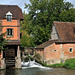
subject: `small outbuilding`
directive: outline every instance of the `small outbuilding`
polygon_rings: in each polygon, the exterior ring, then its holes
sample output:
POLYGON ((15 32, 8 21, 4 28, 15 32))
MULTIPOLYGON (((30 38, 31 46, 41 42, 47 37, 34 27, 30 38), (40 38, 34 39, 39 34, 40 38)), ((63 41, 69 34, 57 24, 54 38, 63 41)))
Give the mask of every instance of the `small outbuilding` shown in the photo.
POLYGON ((35 50, 36 50, 36 53, 39 53, 42 57, 45 63, 46 61, 47 64, 51 64, 63 62, 67 59, 71 58, 75 58, 75 23, 71 22, 53 22, 52 31, 50 35, 49 41, 47 41, 44 43, 38 46, 37 46, 35 50))

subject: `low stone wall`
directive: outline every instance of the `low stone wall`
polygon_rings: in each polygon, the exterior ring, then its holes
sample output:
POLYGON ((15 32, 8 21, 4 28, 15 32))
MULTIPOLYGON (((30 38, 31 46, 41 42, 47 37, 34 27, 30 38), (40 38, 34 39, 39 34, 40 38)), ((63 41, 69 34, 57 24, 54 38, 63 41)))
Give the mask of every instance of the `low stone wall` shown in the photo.
POLYGON ((6 58, 4 58, 0 60, 0 69, 5 69, 6 68, 5 59, 6 58))
POLYGON ((15 68, 20 69, 22 67, 21 62, 21 58, 15 57, 16 62, 15 63, 15 68))
POLYGON ((60 63, 63 61, 60 59, 52 59, 54 60, 50 59, 52 60, 48 60, 44 61, 48 64, 47 65, 53 64, 60 63))

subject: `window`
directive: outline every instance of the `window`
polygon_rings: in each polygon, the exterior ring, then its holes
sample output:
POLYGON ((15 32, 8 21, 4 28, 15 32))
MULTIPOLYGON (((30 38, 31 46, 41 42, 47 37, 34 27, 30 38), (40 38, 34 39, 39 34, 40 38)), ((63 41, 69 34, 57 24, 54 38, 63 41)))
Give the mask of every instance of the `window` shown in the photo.
POLYGON ((7 13, 6 14, 7 21, 9 21, 9 23, 12 19, 12 13, 10 11, 7 13))
POLYGON ((55 49, 54 51, 56 51, 55 49))
POLYGON ((13 29, 7 29, 7 36, 13 36, 13 29))
POLYGON ((72 47, 71 49, 70 47, 69 52, 72 53, 73 51, 72 47))
POLYGON ((7 21, 11 21, 11 15, 7 15, 7 21))

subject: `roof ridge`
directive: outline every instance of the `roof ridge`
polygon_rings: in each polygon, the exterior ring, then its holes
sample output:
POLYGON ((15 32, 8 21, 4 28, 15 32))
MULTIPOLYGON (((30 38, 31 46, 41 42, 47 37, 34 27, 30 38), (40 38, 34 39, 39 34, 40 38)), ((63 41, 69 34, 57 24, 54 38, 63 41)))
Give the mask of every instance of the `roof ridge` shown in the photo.
POLYGON ((19 6, 17 5, 11 5, 5 4, 7 5, 3 4, 5 5, 1 4, 0 5, 1 6, 19 6))
POLYGON ((23 18, 22 9, 17 5, 0 5, 0 19, 4 19, 6 16, 5 16, 8 11, 10 11, 13 15, 14 18, 18 20, 23 20, 23 18), (16 10, 15 11, 15 9, 16 9, 16 10))
POLYGON ((71 42, 71 40, 75 41, 75 22, 55 22, 54 20, 54 24, 58 33, 60 40, 61 41, 66 42, 67 41, 71 42))
POLYGON ((59 40, 49 40, 37 46, 36 48, 44 48, 52 44, 57 41, 59 40))
POLYGON ((53 21, 53 23, 57 22, 58 23, 75 23, 75 22, 69 22, 57 21, 53 21))

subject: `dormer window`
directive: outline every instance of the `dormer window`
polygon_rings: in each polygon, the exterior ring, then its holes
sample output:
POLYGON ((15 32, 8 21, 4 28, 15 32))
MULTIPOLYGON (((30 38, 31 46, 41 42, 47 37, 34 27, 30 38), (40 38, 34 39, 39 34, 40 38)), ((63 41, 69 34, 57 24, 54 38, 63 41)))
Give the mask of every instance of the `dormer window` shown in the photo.
POLYGON ((12 15, 9 11, 6 15, 7 21, 9 21, 9 23, 12 19, 12 15))
POLYGON ((7 21, 11 21, 11 15, 7 15, 7 21))

